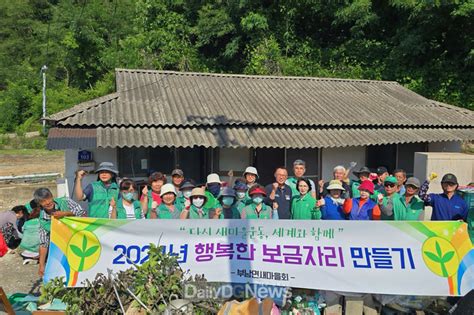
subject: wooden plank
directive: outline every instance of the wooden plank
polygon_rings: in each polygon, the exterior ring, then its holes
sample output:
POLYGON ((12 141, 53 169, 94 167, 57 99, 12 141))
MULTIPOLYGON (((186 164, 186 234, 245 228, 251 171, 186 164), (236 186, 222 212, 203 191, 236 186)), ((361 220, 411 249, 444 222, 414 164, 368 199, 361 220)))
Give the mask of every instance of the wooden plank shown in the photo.
POLYGON ((8 299, 7 296, 2 287, 0 287, 0 305, 3 305, 3 307, 5 311, 8 315, 15 315, 13 308, 8 299))

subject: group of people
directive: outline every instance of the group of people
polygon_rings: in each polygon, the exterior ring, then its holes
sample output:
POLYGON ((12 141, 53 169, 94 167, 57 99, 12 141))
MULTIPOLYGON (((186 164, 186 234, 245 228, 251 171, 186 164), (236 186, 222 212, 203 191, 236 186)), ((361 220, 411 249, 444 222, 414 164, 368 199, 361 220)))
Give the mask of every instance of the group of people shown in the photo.
POLYGON ((102 162, 96 171, 98 180, 84 187, 82 182, 86 172, 80 169, 76 174, 74 193, 75 201, 67 197, 55 198, 48 188, 39 188, 34 193, 34 199, 26 206, 19 206, 0 214, 0 231, 10 247, 16 246, 22 235, 18 222, 27 218, 39 218, 39 274, 43 275, 49 242, 51 217, 58 219, 68 216, 120 219, 263 219, 324 220, 423 220, 425 205, 433 206, 431 220, 466 220, 468 212, 467 203, 455 192, 459 184, 454 174, 445 174, 441 181, 443 194, 427 194, 430 182, 436 175, 431 176, 423 182, 414 177, 407 178, 405 170, 396 169, 391 176, 385 167, 379 167, 374 174, 368 167, 352 170, 357 165, 353 162, 347 170, 344 166, 335 166, 333 173, 333 179, 327 182, 319 181, 317 186, 311 179, 305 177, 306 165, 301 159, 293 162, 293 176, 289 177, 286 167, 278 167, 274 173, 275 181, 265 186, 259 184, 259 175, 256 167, 248 166, 241 177, 224 183, 216 173, 208 174, 206 183, 198 184, 187 178, 181 169, 172 170, 170 183, 162 172, 154 172, 149 176, 147 185, 140 189, 134 180, 126 178, 118 181, 118 172, 111 162, 102 162), (84 210, 76 201, 87 201, 88 211, 84 210), (351 172, 356 176, 356 180, 348 179, 351 172))

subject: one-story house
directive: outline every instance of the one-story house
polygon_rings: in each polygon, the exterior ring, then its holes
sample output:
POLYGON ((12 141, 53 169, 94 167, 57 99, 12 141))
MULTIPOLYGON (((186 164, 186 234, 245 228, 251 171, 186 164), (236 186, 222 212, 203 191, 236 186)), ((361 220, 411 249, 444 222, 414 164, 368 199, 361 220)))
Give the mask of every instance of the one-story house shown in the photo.
POLYGON ((121 176, 143 179, 150 170, 158 170, 169 174, 174 167, 183 169, 186 177, 204 182, 207 173, 216 172, 224 176, 232 169, 237 176, 249 165, 257 166, 262 184, 271 183, 275 167, 284 165, 291 169, 294 160, 299 158, 307 161, 307 175, 316 180, 330 178, 334 166, 340 164, 347 165, 352 161, 374 168, 383 165, 389 169, 402 168, 413 174, 414 152, 446 151, 459 152, 463 140, 474 140, 474 112, 469 110, 430 100, 404 87, 396 82, 305 77, 286 77, 121 69, 116 69, 116 92, 80 104, 48 117, 50 126, 47 148, 65 150, 66 172, 71 192, 75 170, 87 165, 88 152, 79 152, 85 150, 90 151, 96 166, 103 161, 111 161, 117 165, 121 176))

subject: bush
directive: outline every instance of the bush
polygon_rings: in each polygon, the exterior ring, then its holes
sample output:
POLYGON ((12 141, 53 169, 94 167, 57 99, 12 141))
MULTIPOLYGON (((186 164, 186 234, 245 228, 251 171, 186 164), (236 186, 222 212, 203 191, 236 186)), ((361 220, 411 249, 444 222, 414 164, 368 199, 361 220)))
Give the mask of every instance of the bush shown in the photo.
MULTIPOLYGON (((115 314, 121 312, 120 305, 116 297, 114 286, 126 311, 129 307, 138 308, 142 306, 127 292, 128 288, 145 304, 152 314, 163 313, 168 307, 170 301, 179 298, 183 298, 183 286, 192 281, 204 283, 205 279, 198 277, 192 278, 180 268, 176 257, 163 253, 162 248, 150 243, 149 259, 140 266, 136 265, 129 269, 116 274, 119 281, 113 282, 109 276, 98 274, 93 282, 86 281, 84 288, 65 288, 63 279, 54 279, 42 287, 40 301, 45 303, 50 302, 54 299, 60 299, 67 304, 67 312, 73 314, 115 314)), ((193 305, 193 314, 215 314, 221 306, 219 302, 211 300, 201 300, 193 305)))

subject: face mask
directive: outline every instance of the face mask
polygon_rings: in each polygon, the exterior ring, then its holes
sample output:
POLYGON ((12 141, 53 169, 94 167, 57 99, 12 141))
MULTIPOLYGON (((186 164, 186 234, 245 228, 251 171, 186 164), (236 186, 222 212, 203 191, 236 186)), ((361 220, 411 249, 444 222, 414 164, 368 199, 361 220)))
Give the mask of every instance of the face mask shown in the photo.
POLYGON ((244 191, 238 191, 237 193, 236 191, 237 198, 240 199, 244 199, 246 194, 244 191))
POLYGON ((204 199, 203 198, 199 199, 194 198, 192 202, 195 207, 200 208, 202 207, 204 203, 204 199))
POLYGON ((209 185, 207 188, 210 193, 215 197, 217 197, 219 195, 220 191, 220 185, 216 184, 218 185, 209 185))
POLYGON ((187 199, 189 199, 189 198, 191 195, 192 191, 190 190, 186 190, 182 192, 183 196, 187 199))
POLYGON ((124 200, 130 201, 134 199, 135 195, 135 193, 131 192, 122 192, 122 196, 124 200))
POLYGON ((223 205, 227 206, 231 206, 233 204, 234 200, 234 198, 232 197, 223 197, 222 200, 223 205))
POLYGON ((255 197, 253 198, 252 199, 253 203, 258 204, 262 203, 263 201, 263 197, 255 197))

